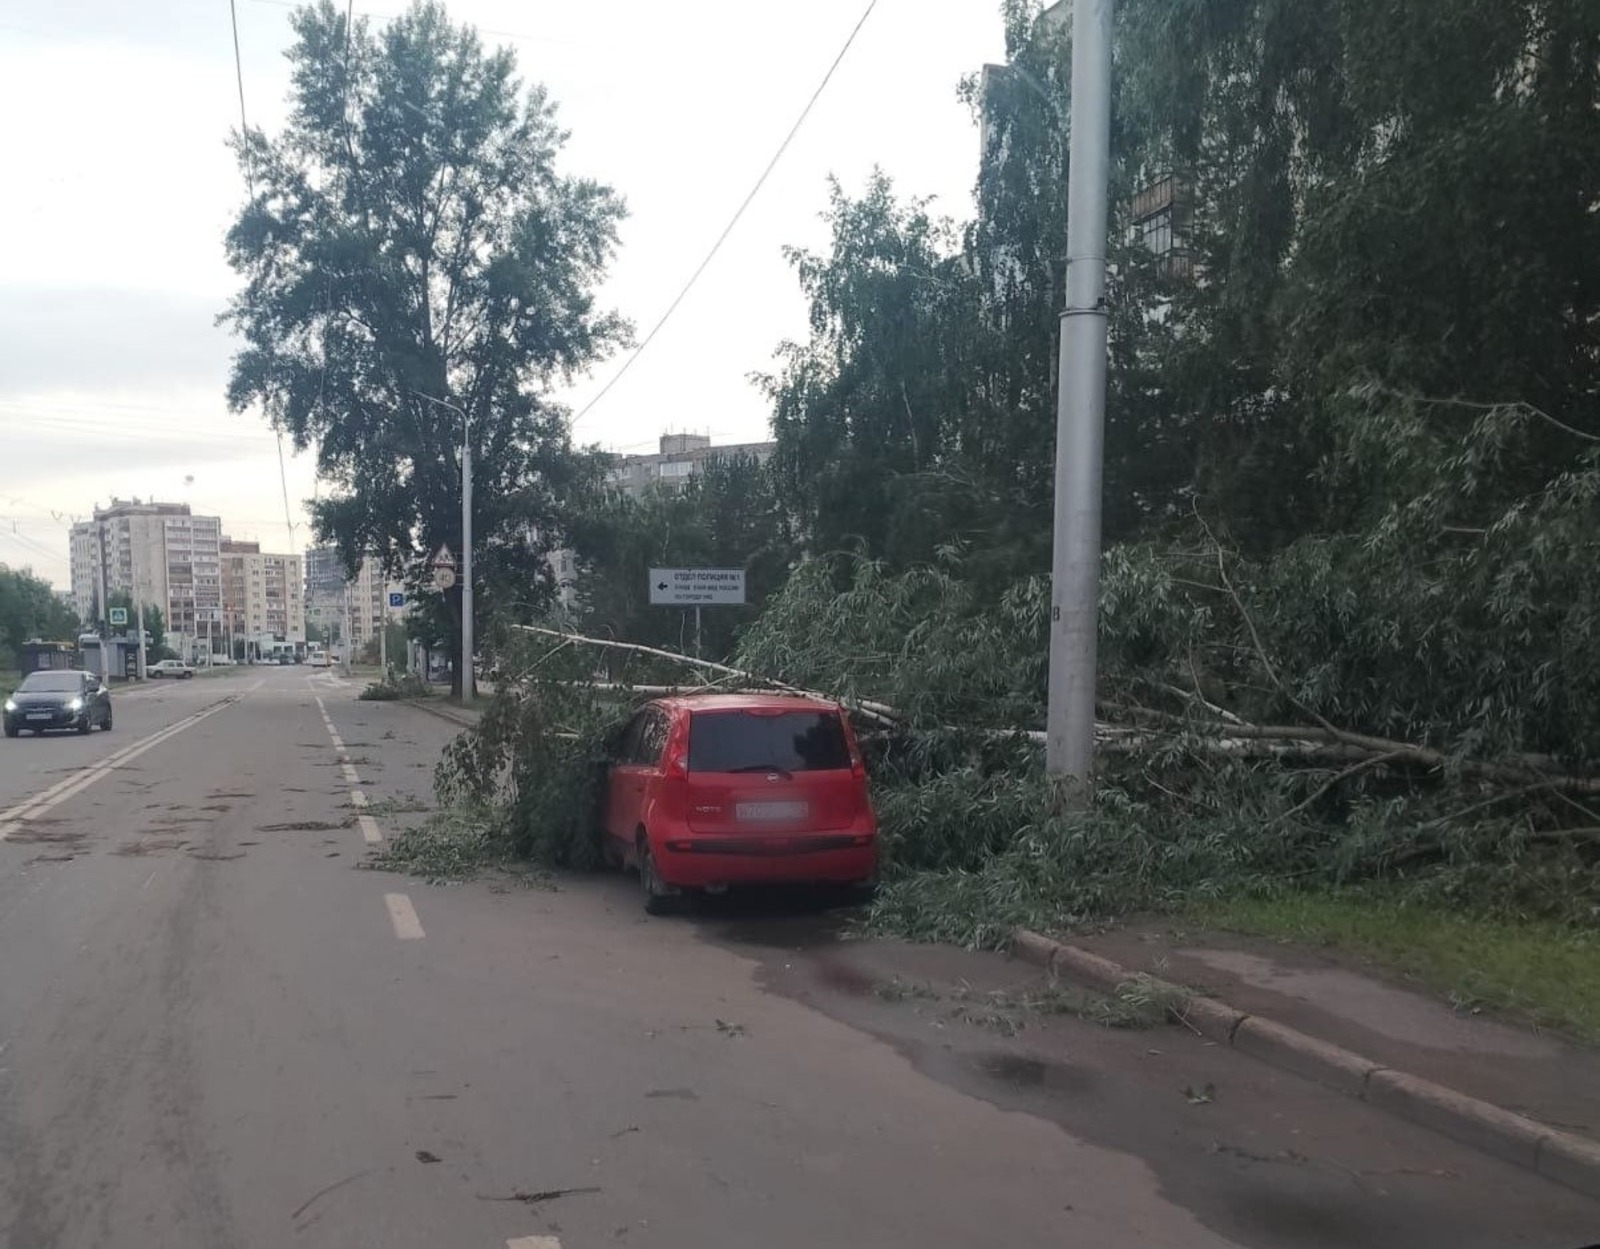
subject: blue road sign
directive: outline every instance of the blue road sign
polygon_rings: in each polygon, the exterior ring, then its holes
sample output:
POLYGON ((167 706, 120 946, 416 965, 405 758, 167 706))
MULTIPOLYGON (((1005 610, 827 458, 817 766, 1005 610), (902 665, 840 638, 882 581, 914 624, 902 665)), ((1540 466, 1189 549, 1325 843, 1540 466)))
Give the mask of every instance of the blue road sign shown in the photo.
POLYGON ((388 606, 392 609, 401 608, 405 606, 405 593, 398 591, 390 591, 388 594, 388 606))

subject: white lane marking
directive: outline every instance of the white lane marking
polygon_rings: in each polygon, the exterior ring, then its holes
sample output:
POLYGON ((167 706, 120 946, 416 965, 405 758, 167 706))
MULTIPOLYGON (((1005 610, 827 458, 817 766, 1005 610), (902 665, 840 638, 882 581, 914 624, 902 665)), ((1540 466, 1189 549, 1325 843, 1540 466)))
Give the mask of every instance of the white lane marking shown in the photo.
POLYGON ((332 742, 337 751, 342 752, 346 749, 341 737, 335 732, 331 732, 330 735, 332 742))
POLYGON ((352 790, 350 795, 352 805, 359 808, 367 806, 367 798, 363 791, 359 790, 352 790))
POLYGON ((155 880, 157 873, 156 871, 152 871, 150 875, 141 887, 141 891, 147 889, 154 880, 155 880))
POLYGON ((0 840, 4 840, 19 824, 35 818, 74 796, 110 773, 170 738, 174 737, 236 702, 238 697, 231 696, 214 705, 174 723, 91 765, 74 773, 55 785, 0 814, 0 840))
POLYGON ((341 772, 344 779, 350 784, 354 785, 360 783, 360 777, 355 768, 348 761, 341 764, 341 772))
POLYGON ((324 701, 321 696, 315 696, 315 701, 318 708, 324 715, 326 718, 326 710, 324 701))
POLYGON ((507 1249, 562 1249, 559 1238, 547 1236, 532 1236, 512 1239, 507 1241, 507 1249))
POLYGON ((385 902, 396 937, 403 940, 422 939, 425 935, 417 915, 411 902, 407 895, 395 893, 385 894, 385 902))
POLYGON ((367 844, 379 844, 383 840, 381 832, 375 820, 371 816, 363 814, 357 817, 358 824, 362 832, 364 840, 367 844))

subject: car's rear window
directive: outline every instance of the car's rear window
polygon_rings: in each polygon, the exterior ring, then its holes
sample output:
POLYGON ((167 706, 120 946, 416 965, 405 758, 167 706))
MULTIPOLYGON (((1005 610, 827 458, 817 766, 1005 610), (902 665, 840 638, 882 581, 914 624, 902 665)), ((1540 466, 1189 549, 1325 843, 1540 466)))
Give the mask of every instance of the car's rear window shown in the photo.
POLYGON ((83 678, 79 672, 35 672, 26 676, 19 687, 19 692, 61 692, 82 690, 83 678))
POLYGON ((691 772, 757 771, 766 767, 792 772, 849 769, 849 753, 838 713, 807 710, 764 713, 745 711, 705 711, 691 714, 688 767, 691 772))

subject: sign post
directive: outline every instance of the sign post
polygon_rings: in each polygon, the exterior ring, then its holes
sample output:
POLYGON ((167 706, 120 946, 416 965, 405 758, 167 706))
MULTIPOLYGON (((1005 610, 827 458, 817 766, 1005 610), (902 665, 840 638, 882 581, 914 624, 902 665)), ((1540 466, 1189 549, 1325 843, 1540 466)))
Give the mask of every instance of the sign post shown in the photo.
MULTIPOLYGON (((387 637, 390 621, 387 613, 381 623, 380 632, 380 663, 384 681, 388 679, 389 667, 387 653, 387 637)), ((405 606, 405 596, 402 591, 387 591, 387 606, 391 612, 405 606)))
POLYGON ((702 647, 702 608, 706 606, 742 606, 746 603, 745 571, 737 568, 692 568, 688 569, 650 568, 649 573, 649 600, 652 605, 693 607, 695 615, 695 655, 700 658, 702 647))

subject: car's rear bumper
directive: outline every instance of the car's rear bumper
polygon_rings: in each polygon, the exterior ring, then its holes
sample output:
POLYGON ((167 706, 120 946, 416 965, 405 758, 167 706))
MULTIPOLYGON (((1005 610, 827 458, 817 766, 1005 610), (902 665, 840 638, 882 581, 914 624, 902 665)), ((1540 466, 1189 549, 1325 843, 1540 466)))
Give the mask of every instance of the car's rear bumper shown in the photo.
POLYGON ((651 849, 659 876, 669 885, 691 888, 745 884, 806 883, 853 884, 874 879, 877 869, 877 835, 844 830, 837 832, 793 834, 679 835, 651 839, 651 849))

